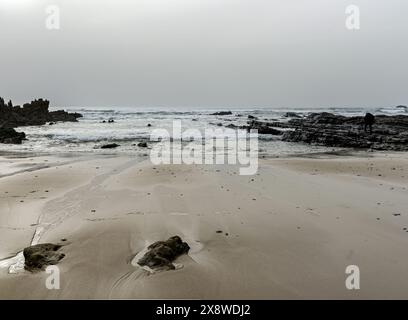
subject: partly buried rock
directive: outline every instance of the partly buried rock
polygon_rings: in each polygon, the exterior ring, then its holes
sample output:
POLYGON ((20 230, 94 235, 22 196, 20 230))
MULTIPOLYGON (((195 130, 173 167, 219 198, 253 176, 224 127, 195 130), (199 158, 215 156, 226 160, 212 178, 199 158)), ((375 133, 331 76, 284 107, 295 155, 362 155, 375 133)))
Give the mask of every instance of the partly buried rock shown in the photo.
POLYGON ((21 144, 23 140, 25 140, 26 137, 24 132, 18 132, 16 131, 12 128, 1 128, 0 126, 0 143, 11 144, 21 144))
POLYGON ((25 260, 25 269, 29 271, 38 271, 43 270, 49 265, 54 265, 58 263, 62 259, 65 257, 65 254, 58 252, 62 246, 60 245, 49 243, 45 243, 43 244, 39 244, 25 248, 23 253, 25 260))
POLYGON ((141 142, 137 144, 137 146, 143 148, 147 148, 148 146, 146 142, 141 142))
POLYGON ((115 143, 112 143, 110 144, 103 145, 99 148, 104 149, 110 149, 119 147, 121 145, 119 145, 115 143))
POLYGON ((175 267, 172 262, 179 256, 188 253, 190 248, 188 244, 182 240, 179 236, 174 236, 165 241, 159 241, 154 243, 148 247, 148 251, 137 263, 141 266, 145 266, 149 267, 153 269, 170 269, 174 271, 175 267))

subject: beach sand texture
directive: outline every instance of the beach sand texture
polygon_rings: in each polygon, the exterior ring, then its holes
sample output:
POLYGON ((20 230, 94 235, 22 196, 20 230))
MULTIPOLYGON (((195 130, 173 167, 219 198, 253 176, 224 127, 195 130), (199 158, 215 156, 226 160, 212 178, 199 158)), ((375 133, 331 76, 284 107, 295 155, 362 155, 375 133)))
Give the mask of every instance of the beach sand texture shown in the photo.
POLYGON ((325 299, 408 298, 408 258, 406 254, 408 239, 408 157, 404 154, 388 155, 374 154, 370 157, 295 158, 262 160, 257 176, 240 176, 236 166, 174 165, 155 166, 146 161, 141 163, 127 156, 60 159, 53 157, 24 158, 13 161, 2 159, 0 165, 4 176, 0 180, 0 258, 12 257, 31 243, 58 243, 66 239, 65 245, 61 250, 66 256, 60 262, 61 286, 60 290, 48 290, 45 285, 47 272, 31 273, 27 271, 9 275, 7 267, 0 268, 0 299, 106 299, 126 298, 251 299, 325 299), (175 260, 183 268, 152 274, 132 264, 132 259, 149 244, 178 235, 191 246, 190 253, 175 260), (347 290, 345 269, 349 264, 360 267, 361 290, 347 290))

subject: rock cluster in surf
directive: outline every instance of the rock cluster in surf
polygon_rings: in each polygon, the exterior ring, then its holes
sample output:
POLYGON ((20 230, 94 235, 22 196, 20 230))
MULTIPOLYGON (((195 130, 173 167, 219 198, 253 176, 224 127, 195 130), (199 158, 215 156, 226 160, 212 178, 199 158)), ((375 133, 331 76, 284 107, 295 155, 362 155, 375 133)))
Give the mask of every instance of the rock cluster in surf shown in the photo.
POLYGON ((25 133, 23 132, 18 132, 12 128, 4 128, 0 127, 0 143, 11 144, 21 144, 22 142, 25 138, 25 133))
POLYGON ((280 127, 292 128, 296 130, 285 132, 282 138, 283 141, 294 142, 301 142, 332 147, 367 148, 378 150, 408 151, 408 116, 404 115, 396 115, 392 116, 380 115, 376 115, 372 133, 365 132, 364 127, 364 116, 360 116, 348 117, 324 112, 325 113, 313 113, 302 119, 291 119, 288 123, 284 124, 280 123, 280 127))
POLYGON ((408 115, 394 115, 392 116, 380 115, 375 116, 375 120, 372 132, 365 132, 365 125, 364 116, 357 116, 349 117, 325 112, 319 113, 312 113, 304 116, 291 112, 287 112, 284 117, 289 119, 286 121, 277 121, 259 120, 252 116, 248 116, 248 120, 246 125, 237 125, 230 123, 225 127, 235 129, 249 130, 256 129, 261 134, 279 136, 283 141, 290 142, 298 142, 333 147, 399 151, 408 151, 408 115))
POLYGON ((49 111, 49 101, 41 99, 35 100, 30 103, 26 103, 22 107, 18 106, 13 106, 11 100, 6 104, 3 98, 0 97, 0 143, 5 143, 20 144, 25 137, 25 134, 16 132, 13 128, 24 126, 44 125, 48 122, 53 123, 60 121, 67 122, 76 122, 78 118, 82 117, 82 115, 78 113, 69 113, 63 110, 53 111, 49 111))

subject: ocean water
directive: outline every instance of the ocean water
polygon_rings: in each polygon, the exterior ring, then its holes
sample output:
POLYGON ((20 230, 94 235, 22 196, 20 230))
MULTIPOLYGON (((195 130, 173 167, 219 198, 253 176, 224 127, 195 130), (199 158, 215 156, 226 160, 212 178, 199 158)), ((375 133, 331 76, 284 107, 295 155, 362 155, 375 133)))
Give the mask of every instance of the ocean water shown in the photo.
MULTIPOLYGON (((289 109, 263 108, 247 108, 199 109, 175 108, 171 109, 157 108, 144 109, 127 107, 99 108, 72 107, 65 110, 71 112, 79 112, 84 116, 76 123, 58 123, 54 125, 50 125, 23 127, 17 129, 26 133, 28 140, 21 145, 10 145, 0 144, 0 151, 48 153, 56 154, 61 153, 69 153, 134 154, 146 156, 150 150, 136 146, 138 142, 145 141, 149 143, 151 133, 154 129, 163 128, 172 133, 173 124, 174 120, 181 121, 182 130, 197 129, 203 132, 207 128, 217 128, 222 129, 230 123, 237 125, 244 125, 248 120, 248 115, 256 116, 259 120, 276 121, 289 121, 285 114, 289 112, 295 112, 303 116, 313 112, 330 112, 350 116, 363 115, 367 112, 390 115, 401 114, 408 114, 408 109, 392 107, 382 108, 293 108, 289 109), (233 115, 227 116, 216 116, 210 114, 221 110, 232 111, 233 115), (118 143, 120 147, 113 149, 100 149, 100 146, 107 143, 118 143), (108 119, 113 119, 115 123, 107 123, 108 119), (222 128, 216 125, 222 123, 222 128), (151 123, 151 127, 146 126, 151 123)), ((302 144, 281 142, 278 137, 267 135, 259 135, 259 152, 261 156, 267 157, 284 156, 317 152, 326 152, 334 149, 325 147, 311 146, 302 144)))

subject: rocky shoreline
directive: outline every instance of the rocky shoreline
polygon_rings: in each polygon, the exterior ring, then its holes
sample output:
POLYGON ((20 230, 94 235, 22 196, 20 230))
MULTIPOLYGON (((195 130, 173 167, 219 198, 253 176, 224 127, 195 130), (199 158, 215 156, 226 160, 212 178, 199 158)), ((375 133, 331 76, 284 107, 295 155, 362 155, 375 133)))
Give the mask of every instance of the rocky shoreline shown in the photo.
POLYGON ((372 133, 365 131, 365 127, 364 116, 357 116, 349 117, 325 112, 317 113, 313 113, 303 116, 289 112, 284 116, 290 119, 287 121, 261 121, 252 116, 248 116, 247 125, 238 126, 232 123, 225 126, 229 128, 249 130, 257 129, 259 134, 263 134, 280 136, 281 141, 311 144, 332 147, 398 151, 408 151, 408 115, 395 115, 391 116, 381 115, 376 115, 372 133))
POLYGON ((282 141, 293 142, 299 142, 334 147, 341 147, 379 150, 402 151, 408 151, 408 116, 402 115, 389 116, 381 115, 376 115, 372 133, 365 132, 364 127, 364 117, 349 117, 327 113, 313 113, 302 119, 291 119, 285 126, 294 130, 285 132, 282 137, 282 141))
POLYGON ((47 123, 53 123, 61 121, 64 122, 76 122, 78 118, 82 117, 82 115, 78 113, 69 113, 63 110, 49 111, 49 106, 50 102, 48 100, 40 99, 32 101, 23 105, 22 107, 18 106, 14 106, 11 100, 6 104, 3 98, 0 97, 0 143, 21 144, 25 137, 24 132, 18 132, 14 130, 15 127, 28 126, 43 125, 47 123))

